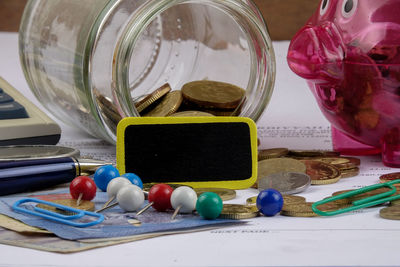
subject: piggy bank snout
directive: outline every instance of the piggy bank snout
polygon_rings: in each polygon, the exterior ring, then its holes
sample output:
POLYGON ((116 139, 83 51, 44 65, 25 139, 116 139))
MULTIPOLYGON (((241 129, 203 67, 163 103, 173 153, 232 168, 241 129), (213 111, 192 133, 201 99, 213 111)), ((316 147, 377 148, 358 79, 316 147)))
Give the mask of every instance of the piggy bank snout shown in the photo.
POLYGON ((344 57, 344 45, 340 34, 335 25, 331 23, 324 23, 326 24, 315 26, 307 26, 301 29, 292 40, 290 44, 287 58, 289 66, 295 73, 303 78, 310 80, 323 79, 335 79, 335 76, 341 76, 342 64, 344 57))

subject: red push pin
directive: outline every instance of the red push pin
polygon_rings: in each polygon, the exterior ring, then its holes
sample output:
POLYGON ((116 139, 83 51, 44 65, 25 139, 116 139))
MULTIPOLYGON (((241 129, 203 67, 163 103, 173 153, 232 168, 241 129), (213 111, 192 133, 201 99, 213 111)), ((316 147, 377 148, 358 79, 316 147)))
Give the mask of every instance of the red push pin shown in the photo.
POLYGON ((89 177, 85 176, 78 176, 71 182, 70 187, 70 192, 71 196, 75 199, 77 199, 77 206, 79 206, 81 202, 82 198, 84 200, 91 200, 95 197, 97 188, 94 181, 89 177))
POLYGON ((151 207, 151 206, 158 211, 162 212, 172 208, 170 200, 173 189, 172 187, 166 184, 157 184, 153 186, 149 189, 148 196, 148 201, 149 203, 141 210, 137 213, 137 216, 141 214, 151 207))

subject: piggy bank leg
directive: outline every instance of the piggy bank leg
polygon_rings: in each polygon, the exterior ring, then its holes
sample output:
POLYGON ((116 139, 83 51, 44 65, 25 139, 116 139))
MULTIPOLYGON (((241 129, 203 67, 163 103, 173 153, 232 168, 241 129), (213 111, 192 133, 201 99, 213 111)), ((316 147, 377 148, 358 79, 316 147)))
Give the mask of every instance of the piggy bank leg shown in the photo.
POLYGON ((341 154, 352 155, 356 155, 360 156, 365 155, 372 155, 381 153, 381 149, 364 144, 357 141, 340 131, 335 128, 336 127, 331 126, 332 132, 332 138, 333 146, 334 150, 343 153, 341 154))
POLYGON ((395 127, 389 130, 388 130, 384 136, 381 140, 382 154, 382 160, 385 165, 391 167, 400 168, 400 129, 399 127, 395 127))

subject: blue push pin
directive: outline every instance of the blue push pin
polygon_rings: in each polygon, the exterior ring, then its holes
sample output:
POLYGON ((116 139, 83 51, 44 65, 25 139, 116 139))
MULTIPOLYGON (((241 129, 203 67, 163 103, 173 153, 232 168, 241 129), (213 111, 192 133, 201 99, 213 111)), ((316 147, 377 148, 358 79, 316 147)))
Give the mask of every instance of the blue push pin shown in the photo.
POLYGON ((112 179, 120 176, 119 172, 116 168, 111 165, 104 165, 106 166, 99 167, 96 171, 94 175, 94 180, 97 187, 104 192, 107 190, 107 186, 108 184, 112 179))
POLYGON ((283 199, 282 195, 279 191, 269 188, 271 189, 266 189, 260 192, 257 198, 256 203, 257 207, 261 213, 265 215, 266 216, 273 216, 280 212, 282 210, 283 204, 283 199))
POLYGON ((124 177, 128 179, 132 184, 137 186, 141 188, 142 190, 143 188, 143 183, 141 179, 136 174, 132 173, 126 173, 121 176, 124 177))

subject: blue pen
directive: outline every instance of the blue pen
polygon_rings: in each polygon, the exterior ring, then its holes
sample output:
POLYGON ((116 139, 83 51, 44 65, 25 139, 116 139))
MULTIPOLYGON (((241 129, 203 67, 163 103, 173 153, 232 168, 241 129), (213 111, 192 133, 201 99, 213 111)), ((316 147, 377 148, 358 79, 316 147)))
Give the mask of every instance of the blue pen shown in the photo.
POLYGON ((98 167, 110 164, 103 161, 88 159, 78 159, 71 157, 62 157, 64 158, 22 160, 14 161, 0 161, 0 195, 5 195, 41 189, 72 181, 76 176, 93 174, 98 167))

